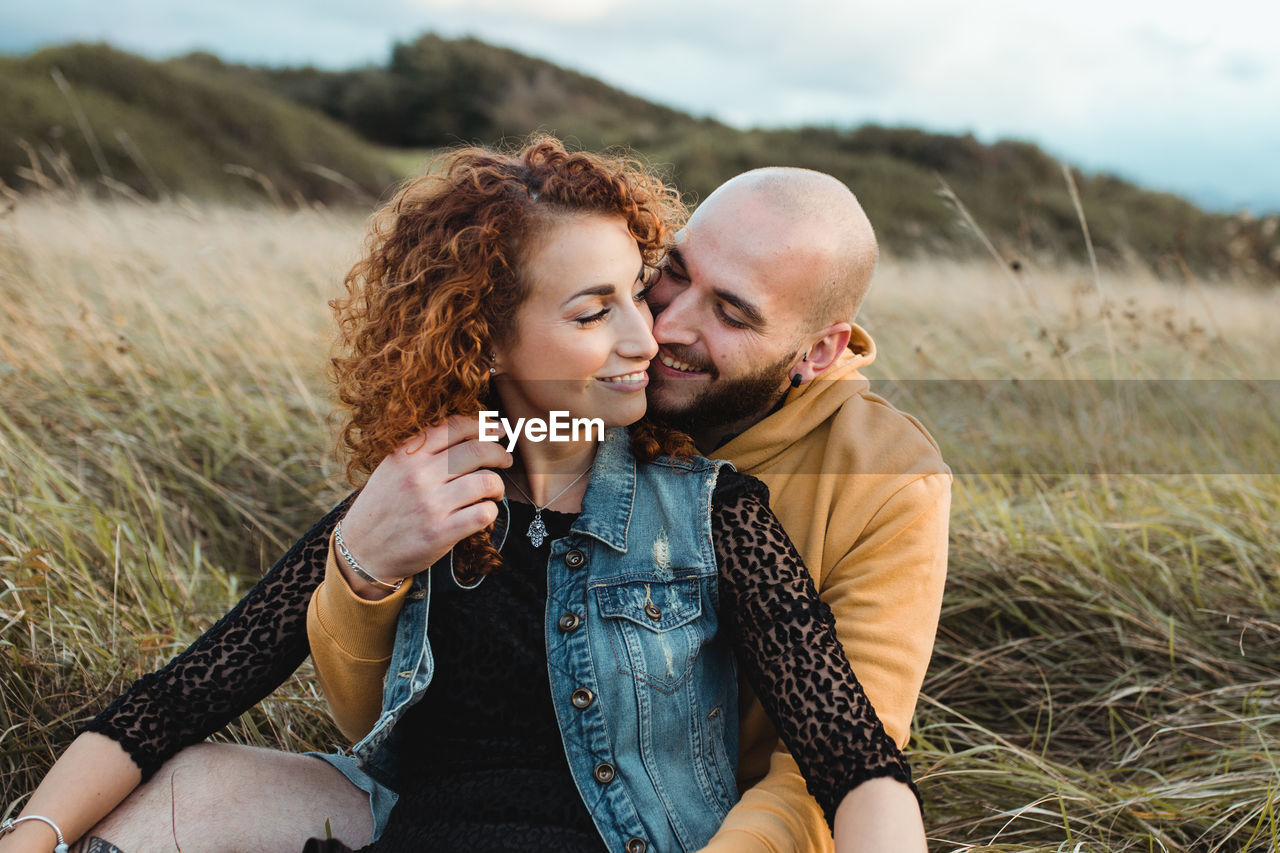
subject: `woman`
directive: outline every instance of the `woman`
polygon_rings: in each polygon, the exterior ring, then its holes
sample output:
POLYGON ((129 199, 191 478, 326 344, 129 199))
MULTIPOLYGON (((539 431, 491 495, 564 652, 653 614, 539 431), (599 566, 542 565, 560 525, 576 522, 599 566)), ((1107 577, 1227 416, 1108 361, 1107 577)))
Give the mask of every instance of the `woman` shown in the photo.
MULTIPOLYGON (((659 184, 621 163, 574 154, 546 141, 508 158, 471 150, 453 155, 443 177, 415 181, 385 212, 366 257, 347 279, 352 294, 339 310, 353 355, 337 361, 340 393, 353 412, 345 433, 355 472, 367 472, 399 454, 421 426, 451 411, 472 414, 486 397, 510 419, 566 409, 613 426, 605 440, 522 446, 509 484, 533 505, 506 500, 493 536, 471 535, 436 568, 398 585, 420 567, 401 568, 360 531, 373 488, 343 503, 317 525, 229 615, 164 670, 145 678, 98 717, 49 774, 0 850, 49 850, 54 839, 42 817, 78 836, 179 750, 204 738, 274 688, 306 655, 301 613, 321 574, 330 532, 343 516, 350 539, 330 557, 329 582, 315 600, 316 653, 345 729, 374 728, 357 749, 361 762, 327 759, 370 795, 377 830, 391 817, 378 849, 421 849, 432 831, 443 850, 456 830, 477 850, 477 832, 521 830, 520 843, 586 849, 691 849, 705 841, 734 799, 735 687, 726 637, 735 636, 758 692, 774 700, 776 717, 831 818, 851 785, 876 774, 906 780, 905 766, 874 720, 839 649, 810 583, 766 508, 758 486, 688 452, 680 437, 636 421, 643 413, 643 369, 654 348, 643 301, 644 279, 663 247, 672 198, 659 184), (378 696, 386 661, 343 669, 343 631, 324 616, 400 585, 365 622, 375 645, 397 643, 382 705, 349 700, 372 682, 378 696), (519 701, 528 719, 450 701, 449 683, 462 687, 482 643, 507 670, 480 682, 497 704, 519 701), (544 596, 548 615, 530 620, 529 602, 544 596), (388 783, 401 783, 402 805, 391 811, 388 783), (762 553, 777 571, 760 589, 762 553), (427 595, 432 595, 431 655, 426 644, 427 595), (823 638, 825 658, 811 656, 813 634, 823 638), (469 630, 469 618, 488 619, 490 630, 469 630), (806 650, 802 668, 786 665, 798 649, 806 650), (635 465, 665 453, 670 461, 635 465)), ((476 530, 493 520, 497 504, 477 499, 469 525, 476 530)), ((846 825, 881 817, 840 811, 846 825)), ((922 841, 918 810, 907 829, 922 841)))
POLYGON ((669 196, 659 183, 620 163, 565 151, 548 141, 509 157, 476 150, 455 153, 442 173, 410 185, 379 219, 369 253, 348 278, 349 297, 338 307, 351 353, 335 362, 339 387, 350 414, 345 436, 357 473, 375 472, 419 427, 448 413, 494 410, 510 423, 546 421, 553 411, 602 422, 609 435, 553 443, 519 440, 493 537, 480 533, 423 573, 423 564, 384 556, 387 535, 363 535, 378 516, 386 528, 395 509, 364 510, 376 490, 358 496, 330 555, 328 576, 313 600, 309 629, 318 671, 343 732, 364 739, 339 766, 382 803, 393 788, 401 798, 391 815, 377 814, 374 850, 505 849, 509 838, 545 850, 599 850, 696 849, 706 843, 735 799, 736 709, 729 638, 830 820, 847 790, 876 775, 907 780, 905 766, 859 689, 805 569, 770 512, 760 484, 695 455, 684 437, 642 422, 647 364, 657 351, 644 298, 649 273, 665 247, 669 196))

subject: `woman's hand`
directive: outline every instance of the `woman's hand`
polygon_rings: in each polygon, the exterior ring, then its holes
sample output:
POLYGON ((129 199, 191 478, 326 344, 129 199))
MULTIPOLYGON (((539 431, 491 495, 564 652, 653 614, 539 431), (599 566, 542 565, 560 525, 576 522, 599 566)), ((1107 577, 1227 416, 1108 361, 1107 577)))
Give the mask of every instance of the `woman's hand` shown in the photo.
MULTIPOLYGON (((62 831, 67 842, 72 843, 99 822, 131 793, 141 780, 141 772, 126 752, 114 740, 90 731, 79 736, 55 763, 26 804, 22 814, 39 814, 54 820, 62 831)), ((50 853, 56 843, 55 835, 47 824, 37 821, 24 821, 0 841, 0 853, 50 853)))
POLYGON ((883 777, 867 780, 846 794, 836 812, 834 826, 836 853, 926 853, 927 846, 920 808, 915 796, 907 785, 892 778, 883 777))
MULTIPOLYGON (((489 526, 497 517, 497 503, 504 495, 504 483, 495 469, 512 465, 512 456, 498 442, 480 442, 477 417, 454 415, 438 426, 430 427, 404 443, 380 463, 342 521, 342 537, 347 548, 365 571, 390 585, 429 568, 461 540, 489 526)), ((354 575, 342 559, 337 560, 349 584, 361 597, 376 601, 388 593, 354 575)))

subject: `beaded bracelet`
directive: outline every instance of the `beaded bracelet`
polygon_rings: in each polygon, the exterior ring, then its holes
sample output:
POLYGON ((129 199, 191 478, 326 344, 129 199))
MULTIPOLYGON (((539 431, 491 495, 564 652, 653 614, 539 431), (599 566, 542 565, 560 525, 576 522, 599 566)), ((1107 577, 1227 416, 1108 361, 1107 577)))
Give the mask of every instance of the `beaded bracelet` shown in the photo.
POLYGON ((391 592, 399 591, 404 582, 404 578, 400 578, 393 584, 375 577, 360 566, 346 546, 341 536, 341 521, 334 527, 334 542, 340 554, 352 572, 363 580, 377 588, 391 592))
POLYGON ((48 825, 55 833, 57 840, 57 844, 53 849, 55 853, 68 853, 69 849, 62 832, 56 823, 49 818, 37 815, 28 815, 13 819, 7 819, 0 824, 0 838, 14 831, 19 823, 30 820, 41 821, 48 825))

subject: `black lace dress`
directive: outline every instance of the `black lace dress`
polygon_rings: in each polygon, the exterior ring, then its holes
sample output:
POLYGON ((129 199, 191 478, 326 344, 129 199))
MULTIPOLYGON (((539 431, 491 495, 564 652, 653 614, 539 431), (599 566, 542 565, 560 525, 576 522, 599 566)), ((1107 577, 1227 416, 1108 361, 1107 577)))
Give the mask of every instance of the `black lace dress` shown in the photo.
MULTIPOLYGON (((524 536, 508 536, 502 569, 470 592, 440 583, 433 594, 430 633, 436 668, 431 689, 403 720, 400 800, 381 839, 366 850, 601 850, 601 840, 572 780, 550 700, 542 624, 546 590, 545 561, 549 543, 535 549, 524 536)), ((713 537, 721 572, 721 625, 734 636, 742 669, 792 753, 829 822, 845 793, 866 779, 885 775, 910 784, 908 765, 874 713, 843 654, 830 610, 817 596, 812 580, 767 504, 767 491, 754 479, 727 470, 721 474, 713 502, 713 537)), ((329 532, 345 511, 348 498, 310 530, 235 608, 164 669, 142 678, 86 727, 119 741, 148 778, 172 754, 217 730, 279 685, 308 654, 304 614, 311 593, 323 578, 329 532)), ((550 540, 565 535, 575 516, 546 511, 550 540)), ((512 530, 527 528, 531 507, 512 503, 512 530)))

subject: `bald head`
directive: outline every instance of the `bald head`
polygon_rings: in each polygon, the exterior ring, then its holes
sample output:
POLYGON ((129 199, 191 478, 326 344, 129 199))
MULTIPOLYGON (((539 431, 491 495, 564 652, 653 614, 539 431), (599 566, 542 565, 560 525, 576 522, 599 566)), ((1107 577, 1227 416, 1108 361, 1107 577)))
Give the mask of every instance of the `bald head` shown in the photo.
POLYGON ((873 227, 852 192, 837 178, 818 171, 789 167, 765 167, 740 174, 721 185, 697 208, 689 225, 696 227, 697 221, 754 210, 751 220, 761 233, 749 236, 761 245, 780 244, 780 249, 814 271, 804 282, 805 293, 795 293, 794 298, 805 300, 812 323, 823 324, 842 321, 852 322, 871 281, 879 253, 873 227))

